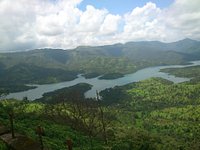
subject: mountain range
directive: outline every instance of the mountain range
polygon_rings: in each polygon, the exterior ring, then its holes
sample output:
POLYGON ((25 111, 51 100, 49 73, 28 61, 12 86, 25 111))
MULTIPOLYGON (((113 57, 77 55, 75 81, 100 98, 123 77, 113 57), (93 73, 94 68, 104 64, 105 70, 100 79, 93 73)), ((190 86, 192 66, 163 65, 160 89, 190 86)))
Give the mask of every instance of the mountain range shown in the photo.
POLYGON ((186 39, 171 43, 165 43, 157 41, 152 41, 130 42, 123 44, 117 43, 119 44, 100 46, 80 46, 74 49, 62 50, 64 49, 52 49, 48 48, 42 49, 37 49, 28 51, 8 53, 0 53, 0 89, 7 90, 10 92, 23 90, 29 88, 25 84, 40 84, 58 82, 72 80, 76 78, 79 73, 83 74, 87 78, 96 77, 100 75, 104 75, 101 78, 109 79, 121 77, 125 74, 134 72, 138 70, 146 67, 160 65, 181 64, 186 63, 189 61, 200 59, 200 42, 189 39, 186 39))

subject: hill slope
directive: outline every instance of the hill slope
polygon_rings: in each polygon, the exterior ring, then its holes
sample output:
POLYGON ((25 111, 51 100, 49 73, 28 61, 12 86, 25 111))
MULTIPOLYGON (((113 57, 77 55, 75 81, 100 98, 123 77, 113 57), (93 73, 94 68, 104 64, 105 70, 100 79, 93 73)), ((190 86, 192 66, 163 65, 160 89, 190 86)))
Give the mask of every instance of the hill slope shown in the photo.
POLYGON ((189 39, 185 39, 180 41, 172 43, 164 43, 156 41, 130 42, 123 44, 118 44, 102 46, 90 47, 92 46, 84 46, 78 47, 72 50, 50 49, 39 49, 30 51, 13 53, 0 53, 0 85, 4 85, 0 87, 8 90, 13 91, 14 90, 4 86, 12 81, 12 84, 16 85, 19 87, 25 87, 25 84, 32 83, 39 83, 37 84, 57 82, 69 80, 76 78, 77 74, 82 73, 87 77, 94 77, 100 75, 105 75, 105 79, 106 77, 113 78, 120 77, 125 74, 134 72, 142 68, 159 65, 178 64, 185 63, 190 60, 200 59, 200 42, 189 39))

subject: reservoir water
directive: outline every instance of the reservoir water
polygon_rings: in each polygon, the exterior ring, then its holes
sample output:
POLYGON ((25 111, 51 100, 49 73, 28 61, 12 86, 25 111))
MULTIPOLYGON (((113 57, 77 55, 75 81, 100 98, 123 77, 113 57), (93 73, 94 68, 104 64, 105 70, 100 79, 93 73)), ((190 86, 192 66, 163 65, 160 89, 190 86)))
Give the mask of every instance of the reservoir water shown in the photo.
POLYGON ((69 87, 75 85, 79 83, 87 83, 92 85, 92 89, 88 91, 85 93, 85 97, 95 97, 96 93, 96 90, 101 91, 107 88, 111 88, 117 86, 121 86, 129 83, 136 82, 147 79, 153 77, 160 77, 171 81, 175 83, 179 83, 191 80, 189 78, 185 78, 177 77, 167 74, 169 73, 160 72, 160 69, 169 68, 181 68, 200 65, 200 59, 199 61, 195 61, 189 62, 192 64, 186 65, 177 65, 161 66, 151 67, 143 69, 140 70, 134 73, 125 75, 126 76, 117 79, 107 80, 100 80, 98 77, 90 79, 85 79, 83 76, 79 75, 75 80, 57 83, 40 85, 35 85, 38 87, 37 88, 21 92, 11 93, 5 98, 13 98, 21 100, 23 97, 27 97, 30 100, 34 100, 40 98, 41 98, 44 93, 51 92, 65 87, 69 87))

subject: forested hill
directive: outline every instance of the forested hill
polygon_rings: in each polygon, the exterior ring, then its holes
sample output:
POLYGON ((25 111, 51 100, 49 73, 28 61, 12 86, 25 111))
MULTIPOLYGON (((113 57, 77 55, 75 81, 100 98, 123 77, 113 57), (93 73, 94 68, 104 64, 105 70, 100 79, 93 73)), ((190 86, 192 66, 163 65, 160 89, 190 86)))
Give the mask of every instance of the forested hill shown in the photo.
MULTIPOLYGON (((72 141, 73 149, 78 150, 86 149, 105 150, 200 150, 200 90, 200 66, 172 69, 163 69, 162 71, 179 76, 192 78, 192 80, 187 82, 176 84, 161 78, 153 78, 138 82, 112 88, 106 89, 97 94, 97 99, 84 99, 84 92, 91 88, 90 84, 82 83, 44 94, 42 98, 35 101, 28 101, 26 97, 21 101, 12 99, 0 101, 0 126, 6 127, 10 127, 11 131, 27 136, 36 141, 39 141, 37 129, 38 125, 44 129, 41 134, 45 148, 55 150, 62 150, 66 149, 66 140, 72 141)), ((0 54, 0 98, 3 99, 5 94, 7 94, 5 90, 15 91, 30 88, 25 85, 28 83, 43 83, 58 82, 75 78, 78 73, 85 73, 86 77, 91 77, 102 74, 112 77, 134 71, 147 66, 166 64, 171 64, 188 63, 189 60, 199 59, 199 42, 187 39, 182 41, 167 44, 159 42, 132 42, 125 44, 119 44, 107 46, 93 47, 80 47, 69 51, 48 49, 36 50, 25 52, 0 54), (177 46, 182 48, 172 49, 177 46)), ((0 149, 7 150, 6 145, 0 141, 0 149)))
POLYGON ((74 79, 80 73, 84 74, 87 78, 95 77, 99 75, 105 75, 101 78, 116 78, 121 76, 125 74, 134 72, 142 68, 150 66, 174 64, 178 64, 185 63, 191 60, 200 59, 200 42, 195 40, 187 39, 171 43, 164 43, 156 41, 130 42, 123 44, 118 44, 102 46, 81 46, 74 49, 69 50, 55 49, 42 49, 32 50, 24 52, 6 53, 0 53, 0 82, 1 88, 6 89, 10 91, 17 91, 13 89, 17 89, 20 91, 27 88, 24 84, 35 83, 40 84, 45 83, 49 83, 65 81, 74 79), (12 88, 9 86, 12 82, 12 88))
MULTIPOLYGON (((66 140, 70 138, 73 142, 73 149, 76 150, 160 150, 199 150, 200 148, 200 82, 193 83, 189 82, 174 84, 167 80, 159 78, 152 78, 142 81, 122 86, 119 86, 105 90, 100 93, 102 100, 97 102, 95 99, 84 99, 83 94, 85 89, 91 86, 87 84, 80 84, 45 94, 43 98, 39 100, 40 102, 24 100, 20 101, 16 100, 4 100, 0 101, 0 124, 9 127, 10 123, 9 112, 13 112, 14 118, 14 131, 29 137, 37 142, 39 139, 35 130, 39 124, 43 128, 45 133, 43 137, 44 145, 47 149, 56 150, 66 150, 66 140), (79 89, 78 91, 74 90, 79 89)), ((0 140, 0 149, 7 150, 4 144, 0 140)))

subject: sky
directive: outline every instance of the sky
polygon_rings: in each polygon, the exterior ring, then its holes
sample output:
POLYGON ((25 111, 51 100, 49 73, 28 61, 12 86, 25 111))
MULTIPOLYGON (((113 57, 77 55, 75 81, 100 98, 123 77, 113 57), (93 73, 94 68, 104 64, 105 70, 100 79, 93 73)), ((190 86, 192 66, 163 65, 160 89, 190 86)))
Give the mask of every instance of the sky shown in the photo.
POLYGON ((0 52, 19 51, 41 48, 47 47, 52 48, 70 49, 83 45, 90 45, 92 46, 105 45, 117 43, 124 43, 130 41, 154 41, 171 42, 180 40, 186 38, 200 40, 200 0, 119 0, 30 0, 0 0, 0 52))
POLYGON ((109 10, 110 13, 115 14, 123 15, 124 14, 131 11, 136 7, 143 7, 146 3, 151 2, 155 3, 158 7, 163 8, 167 7, 168 6, 174 2, 174 0, 150 0, 152 1, 146 0, 86 0, 82 1, 78 8, 79 8, 84 11, 86 10, 87 5, 91 5, 98 9, 105 9, 109 10))

